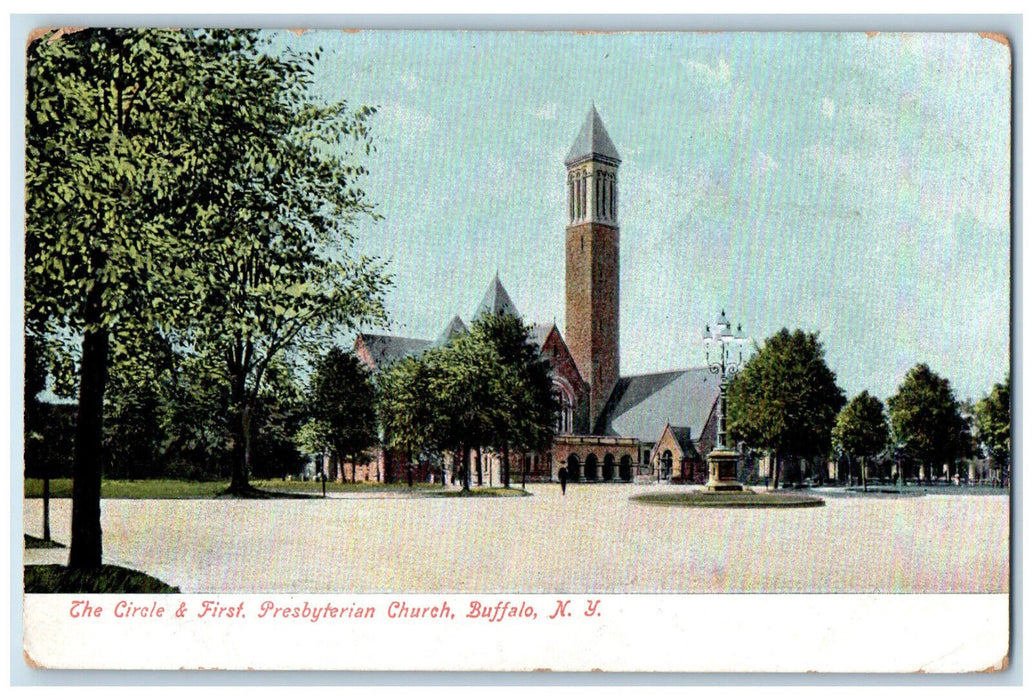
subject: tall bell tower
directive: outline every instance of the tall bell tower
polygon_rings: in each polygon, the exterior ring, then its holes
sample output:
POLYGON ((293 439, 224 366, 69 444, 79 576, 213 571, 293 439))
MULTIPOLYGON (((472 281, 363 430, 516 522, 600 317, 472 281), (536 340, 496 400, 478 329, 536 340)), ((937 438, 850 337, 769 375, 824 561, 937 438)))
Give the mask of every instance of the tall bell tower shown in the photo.
POLYGON ((600 431, 604 427, 595 425, 619 378, 619 276, 618 171, 620 158, 593 104, 565 161, 567 172, 566 283, 566 341, 580 373, 589 384, 588 425, 582 426, 586 432, 600 431))

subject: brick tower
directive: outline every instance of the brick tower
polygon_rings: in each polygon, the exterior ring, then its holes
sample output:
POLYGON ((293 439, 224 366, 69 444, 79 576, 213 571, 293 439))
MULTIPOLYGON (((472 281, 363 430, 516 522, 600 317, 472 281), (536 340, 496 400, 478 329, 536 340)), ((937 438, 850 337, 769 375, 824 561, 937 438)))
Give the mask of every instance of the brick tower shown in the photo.
POLYGON ((566 342, 582 376, 589 384, 589 402, 586 425, 578 426, 586 432, 599 432, 605 427, 596 425, 602 410, 619 378, 619 233, 617 213, 617 171, 621 160, 593 104, 566 159, 568 224, 566 228, 566 342))

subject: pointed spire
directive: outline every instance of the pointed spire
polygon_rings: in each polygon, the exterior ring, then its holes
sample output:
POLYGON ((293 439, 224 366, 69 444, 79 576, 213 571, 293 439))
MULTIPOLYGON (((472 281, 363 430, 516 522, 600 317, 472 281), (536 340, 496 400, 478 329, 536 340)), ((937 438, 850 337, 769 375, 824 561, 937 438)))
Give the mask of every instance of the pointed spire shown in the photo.
POLYGON ((469 331, 461 319, 459 315, 455 315, 444 330, 439 336, 436 342, 436 346, 442 346, 446 344, 455 337, 469 331))
POLYGON ((507 313, 518 318, 521 317, 510 297, 501 282, 497 272, 473 315, 474 320, 485 314, 507 313))
POLYGON ((596 157, 615 165, 621 162, 616 149, 605 128, 593 102, 579 133, 565 160, 565 164, 569 167, 579 162, 596 157))

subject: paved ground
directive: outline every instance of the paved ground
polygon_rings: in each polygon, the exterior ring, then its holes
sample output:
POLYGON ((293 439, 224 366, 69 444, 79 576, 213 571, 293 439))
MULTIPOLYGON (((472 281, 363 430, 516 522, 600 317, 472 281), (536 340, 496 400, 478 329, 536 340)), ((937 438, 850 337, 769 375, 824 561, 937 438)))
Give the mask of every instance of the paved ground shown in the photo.
MULTIPOLYGON (((557 485, 535 484, 530 498, 350 498, 255 501, 199 500, 105 500, 102 510, 106 562, 142 570, 188 592, 519 592, 868 593, 1007 592, 1009 570, 1008 497, 1003 495, 934 495, 900 498, 829 497, 825 508, 744 510, 671 508, 629 502, 629 496, 658 488, 644 485, 570 485, 564 498, 557 485)), ((53 538, 68 543, 69 500, 52 501, 53 538)), ((41 501, 24 501, 25 532, 41 536, 41 501)), ((29 550, 25 563, 65 562, 68 550, 29 550)))

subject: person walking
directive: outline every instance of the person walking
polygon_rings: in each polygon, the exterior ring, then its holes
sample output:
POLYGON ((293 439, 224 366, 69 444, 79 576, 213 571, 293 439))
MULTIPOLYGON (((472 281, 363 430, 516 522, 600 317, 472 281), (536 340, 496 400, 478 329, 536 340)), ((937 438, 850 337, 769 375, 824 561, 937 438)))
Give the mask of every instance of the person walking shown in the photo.
POLYGON ((567 471, 565 467, 560 467, 558 474, 560 482, 562 494, 565 495, 565 493, 567 482, 567 471))

